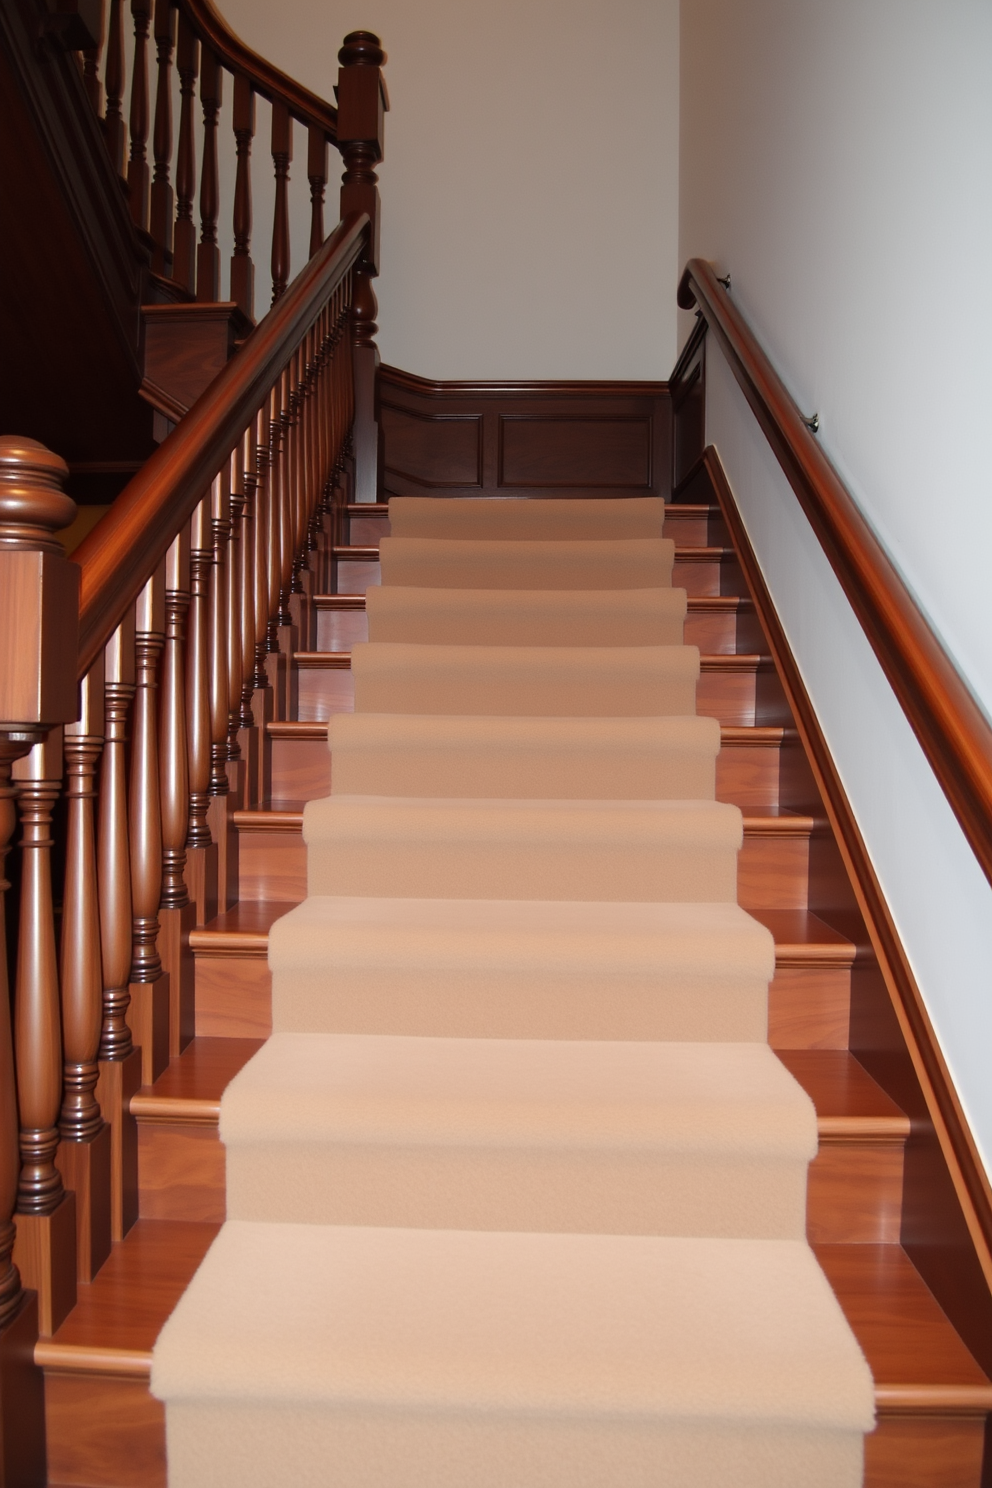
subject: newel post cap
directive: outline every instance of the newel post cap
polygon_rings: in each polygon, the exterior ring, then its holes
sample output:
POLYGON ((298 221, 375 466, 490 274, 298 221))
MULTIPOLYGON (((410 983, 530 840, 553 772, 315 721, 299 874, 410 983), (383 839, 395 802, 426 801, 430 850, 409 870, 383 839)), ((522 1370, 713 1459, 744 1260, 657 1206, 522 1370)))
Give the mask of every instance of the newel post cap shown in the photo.
POLYGON ((64 493, 62 486, 70 471, 64 460, 41 443, 27 438, 0 435, 0 547, 62 553, 61 544, 53 534, 70 525, 76 514, 76 503, 64 493))
POLYGON ((363 65, 377 67, 381 67, 386 59, 379 37, 370 31, 359 30, 347 34, 338 55, 339 65, 344 66, 363 65))
POLYGON ((35 736, 56 725, 76 720, 78 709, 76 678, 80 576, 80 568, 65 557, 56 533, 71 523, 77 507, 61 488, 69 470, 62 459, 38 442, 14 435, 0 437, 0 735, 35 736))

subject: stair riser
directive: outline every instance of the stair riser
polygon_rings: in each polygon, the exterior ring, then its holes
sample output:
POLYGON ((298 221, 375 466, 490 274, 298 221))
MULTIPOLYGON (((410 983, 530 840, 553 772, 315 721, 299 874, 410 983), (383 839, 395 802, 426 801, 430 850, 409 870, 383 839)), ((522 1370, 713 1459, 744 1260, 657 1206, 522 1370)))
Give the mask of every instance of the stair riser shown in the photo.
MULTIPOLYGON (((901 1212, 903 1150, 901 1141, 824 1141, 809 1170, 806 1213, 807 1234, 812 1243, 898 1243, 901 1212)), ((139 1170, 142 1193, 142 1218, 221 1222, 225 1217, 225 1154, 216 1128, 139 1122, 139 1170)))
MULTIPOLYGON (((769 989, 769 1043, 778 1049, 843 1049, 848 1047, 851 971, 843 965, 778 966, 769 989)), ((271 977, 265 956, 222 957, 196 952, 197 1034, 204 1036, 266 1038, 271 1032, 271 977)))
MULTIPOLYGON (((684 643, 695 645, 704 653, 735 653, 738 649, 738 621, 735 613, 688 613, 684 628, 684 643)), ((318 651, 350 650, 354 645, 368 640, 368 620, 364 612, 335 611, 320 609, 317 616, 315 645, 318 651)))
MULTIPOLYGON (((727 671, 704 671, 697 682, 696 711, 701 716, 715 717, 723 726, 753 726, 755 722, 755 702, 756 680, 754 671, 728 667, 727 671)), ((334 713, 354 711, 354 682, 350 671, 306 666, 297 667, 298 683, 298 717, 300 721, 325 721, 334 713)))
MULTIPOLYGON (((746 836, 738 861, 738 899, 745 908, 803 909, 807 907, 809 849, 808 836, 799 833, 793 836, 746 836)), ((302 902, 307 893, 306 852, 300 832, 259 832, 241 829, 239 857, 240 888, 242 900, 273 900, 289 903, 302 902)))
MULTIPOLYGON (((779 803, 780 745, 734 745, 724 746, 717 760, 717 800, 737 805, 743 810, 757 812, 774 809, 779 803)), ((272 738, 272 795, 277 800, 309 800, 325 796, 330 793, 331 771, 330 753, 323 739, 294 739, 272 738)))
MULTIPOLYGON (((671 586, 685 588, 689 594, 704 595, 717 595, 725 592, 722 574, 731 567, 725 557, 687 560, 683 557, 675 560, 671 586)), ((344 594, 364 594, 368 588, 380 582, 380 564, 374 561, 351 559, 337 562, 337 592, 344 594)))
MULTIPOLYGON (((164 1412, 143 1381, 46 1374, 46 1423, 50 1481, 66 1485, 97 1485, 101 1488, 166 1488, 164 1412)), ((866 1439, 865 1488, 972 1488, 980 1479, 985 1429, 983 1417, 933 1414, 921 1417, 881 1414, 875 1431, 866 1439)))
POLYGON ((104 1488, 167 1488, 164 1407, 150 1395, 146 1380, 120 1379, 97 1375, 62 1374, 46 1371, 45 1385, 48 1474, 49 1483, 104 1488))
MULTIPOLYGON (((681 512, 677 504, 669 507, 665 515, 664 536, 673 540, 680 546, 704 546, 718 539, 711 537, 711 526, 719 525, 713 522, 708 514, 691 511, 681 512)), ((391 525, 388 516, 368 516, 351 515, 348 521, 348 545, 378 544, 382 537, 391 535, 391 525)))

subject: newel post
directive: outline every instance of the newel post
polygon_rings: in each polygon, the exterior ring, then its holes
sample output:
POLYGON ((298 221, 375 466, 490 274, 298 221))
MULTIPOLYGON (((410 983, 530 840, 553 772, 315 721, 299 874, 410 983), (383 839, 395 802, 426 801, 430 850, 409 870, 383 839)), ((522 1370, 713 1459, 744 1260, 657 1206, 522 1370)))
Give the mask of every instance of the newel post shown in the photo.
POLYGON ((384 116, 388 103, 381 67, 386 59, 378 38, 370 32, 358 31, 348 34, 339 53, 338 112, 338 145, 345 163, 340 200, 342 218, 352 212, 366 212, 372 220, 368 252, 355 266, 350 321, 354 375, 355 401, 353 436, 356 502, 376 502, 381 496, 383 469, 377 399, 378 348, 375 343, 377 304, 371 280, 379 273, 379 201, 377 167, 383 158, 384 116))
POLYGON ((0 438, 0 1484, 45 1482, 43 1382, 33 1363, 33 1345, 39 1331, 51 1331, 75 1298, 75 1225, 73 1199, 66 1195, 54 1164, 62 1080, 59 995, 50 873, 50 805, 59 788, 61 774, 48 780, 47 735, 61 724, 76 718, 79 569, 65 559, 55 533, 70 523, 76 507, 60 488, 69 471, 62 460, 34 440, 0 438), (4 869, 17 821, 19 799, 23 828, 14 1025, 11 1021, 3 906, 8 884, 4 869))

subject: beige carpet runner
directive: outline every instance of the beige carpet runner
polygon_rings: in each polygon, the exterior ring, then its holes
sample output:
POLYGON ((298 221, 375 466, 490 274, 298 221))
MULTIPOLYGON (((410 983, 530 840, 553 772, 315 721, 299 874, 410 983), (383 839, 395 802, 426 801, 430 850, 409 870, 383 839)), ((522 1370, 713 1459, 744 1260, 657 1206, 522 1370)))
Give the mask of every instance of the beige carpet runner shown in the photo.
POLYGON ((699 653, 681 644, 686 595, 670 588, 674 546, 662 537, 663 504, 655 501, 453 501, 409 498, 391 501, 380 588, 368 592, 369 642, 353 650, 357 712, 331 719, 332 796, 307 805, 308 898, 272 928, 273 1036, 224 1093, 228 1220, 155 1346, 152 1391, 165 1402, 171 1488, 753 1488, 855 1488, 862 1483, 863 1434, 873 1426, 873 1381, 804 1235, 807 1167, 818 1142, 812 1103, 766 1045, 772 936, 736 904, 741 812, 713 799, 719 726, 694 714, 699 653))

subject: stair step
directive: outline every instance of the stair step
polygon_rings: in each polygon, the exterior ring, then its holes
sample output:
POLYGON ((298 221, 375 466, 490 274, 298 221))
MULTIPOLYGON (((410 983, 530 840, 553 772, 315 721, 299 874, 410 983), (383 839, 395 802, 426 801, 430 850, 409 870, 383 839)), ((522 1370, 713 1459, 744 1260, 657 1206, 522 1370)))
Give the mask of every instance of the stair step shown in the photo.
MULTIPOLYGON (((777 809, 779 796, 779 756, 783 743, 796 739, 795 731, 779 727, 726 726, 721 729, 721 750, 716 763, 716 798, 757 814, 777 809)), ((327 744, 327 720, 269 722, 266 729, 271 742, 272 794, 277 797, 307 800, 327 795, 331 785, 331 759, 327 744)))
POLYGON ((384 1487, 415 1482, 460 1488, 467 1476, 482 1486, 539 1478, 551 1488, 574 1483, 594 1457, 616 1482, 646 1481, 644 1459, 682 1463, 673 1480, 735 1481, 744 1488, 816 1478, 837 1488, 861 1488, 862 1434, 873 1426, 873 1379, 805 1242, 333 1227, 228 1221, 155 1345, 153 1372, 155 1394, 168 1402, 170 1455, 180 1477, 194 1453, 199 1480, 233 1482, 221 1464, 250 1459, 260 1481, 320 1481, 328 1460, 358 1463, 384 1487), (755 1430, 760 1444, 757 1471, 744 1472, 755 1430))
MULTIPOLYGON (((158 1488, 165 1483, 164 1411, 148 1392, 153 1342, 219 1230, 215 1224, 140 1219, 126 1236, 54 1338, 37 1344, 36 1360, 46 1371, 49 1471, 51 1483, 99 1483, 107 1488, 158 1488), (108 1464, 108 1435, 123 1446, 108 1464)), ((950 1488, 979 1479, 985 1413, 992 1409, 992 1385, 968 1352, 904 1251, 896 1244, 817 1245, 816 1254, 865 1353, 874 1377, 878 1426, 866 1441, 868 1482, 910 1488, 950 1488), (918 1475, 907 1464, 921 1463, 918 1475)))

